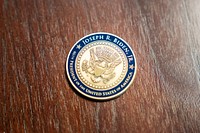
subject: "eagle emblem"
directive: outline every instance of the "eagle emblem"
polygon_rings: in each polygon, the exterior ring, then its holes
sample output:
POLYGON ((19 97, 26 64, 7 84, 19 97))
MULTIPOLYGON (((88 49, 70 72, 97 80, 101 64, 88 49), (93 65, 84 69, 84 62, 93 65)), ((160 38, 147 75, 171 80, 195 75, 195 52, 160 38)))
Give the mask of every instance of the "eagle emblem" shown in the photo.
POLYGON ((93 83, 99 83, 101 82, 105 84, 115 77, 116 73, 115 71, 114 71, 117 66, 122 62, 120 57, 118 53, 114 50, 108 47, 102 46, 98 46, 98 47, 90 49, 90 56, 89 60, 83 60, 82 65, 82 71, 84 71, 89 77, 93 83))

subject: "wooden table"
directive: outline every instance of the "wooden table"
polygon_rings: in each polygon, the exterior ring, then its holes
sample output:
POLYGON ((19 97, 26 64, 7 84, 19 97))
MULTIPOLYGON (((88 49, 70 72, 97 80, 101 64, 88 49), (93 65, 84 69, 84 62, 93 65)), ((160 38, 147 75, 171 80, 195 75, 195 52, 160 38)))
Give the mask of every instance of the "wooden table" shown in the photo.
POLYGON ((200 0, 0 0, 0 6, 0 104, 0 132, 28 132, 41 133, 39 132, 86 133, 92 132, 109 133, 115 132, 122 133, 152 133, 156 132, 169 133, 174 132, 200 133, 200 0), (133 83, 126 93, 116 99, 105 102, 99 102, 86 99, 79 95, 73 88, 67 79, 65 65, 67 56, 74 43, 82 37, 88 34, 99 31, 108 32, 115 34, 121 37, 129 43, 134 51, 137 59, 138 69, 136 77, 133 83))

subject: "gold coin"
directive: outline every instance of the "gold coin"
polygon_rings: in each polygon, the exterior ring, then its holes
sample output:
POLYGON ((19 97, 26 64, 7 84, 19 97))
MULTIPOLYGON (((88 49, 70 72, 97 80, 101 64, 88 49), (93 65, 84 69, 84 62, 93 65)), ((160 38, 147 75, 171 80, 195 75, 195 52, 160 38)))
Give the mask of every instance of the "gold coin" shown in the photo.
POLYGON ((131 48, 124 40, 120 38, 115 35, 108 33, 98 32, 100 33, 94 33, 84 37, 77 42, 73 47, 70 52, 67 59, 66 66, 68 76, 70 81, 76 90, 85 96, 93 99, 100 100, 106 100, 111 99, 118 96, 124 92, 128 88, 132 82, 135 76, 136 72, 136 63, 135 56, 131 48))

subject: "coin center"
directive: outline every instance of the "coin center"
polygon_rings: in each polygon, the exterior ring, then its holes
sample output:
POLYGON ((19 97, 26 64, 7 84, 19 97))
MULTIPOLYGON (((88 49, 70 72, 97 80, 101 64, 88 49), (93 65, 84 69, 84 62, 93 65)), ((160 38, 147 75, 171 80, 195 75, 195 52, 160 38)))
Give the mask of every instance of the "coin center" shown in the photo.
POLYGON ((102 41, 96 41, 98 42, 91 43, 82 48, 77 57, 76 66, 76 71, 80 79, 85 85, 94 88, 92 89, 102 90, 106 90, 114 87, 120 83, 123 79, 124 78, 127 71, 128 66, 128 62, 126 56, 122 50, 117 46, 114 44, 110 42, 102 41))

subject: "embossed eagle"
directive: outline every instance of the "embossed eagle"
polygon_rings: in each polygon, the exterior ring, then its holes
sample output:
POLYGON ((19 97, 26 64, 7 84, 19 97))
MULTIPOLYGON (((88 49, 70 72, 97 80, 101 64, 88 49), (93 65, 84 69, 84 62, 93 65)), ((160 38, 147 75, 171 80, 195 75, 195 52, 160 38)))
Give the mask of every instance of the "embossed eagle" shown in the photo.
POLYGON ((82 71, 83 71, 88 74, 89 74, 91 81, 95 83, 98 83, 102 81, 105 84, 116 76, 115 69, 118 65, 122 62, 119 56, 114 50, 107 47, 96 47, 96 52, 94 48, 90 49, 90 59, 88 60, 84 60, 82 63, 82 71))

